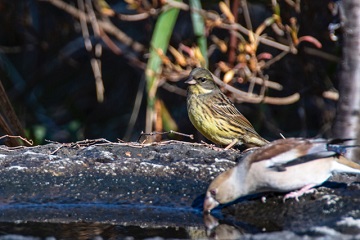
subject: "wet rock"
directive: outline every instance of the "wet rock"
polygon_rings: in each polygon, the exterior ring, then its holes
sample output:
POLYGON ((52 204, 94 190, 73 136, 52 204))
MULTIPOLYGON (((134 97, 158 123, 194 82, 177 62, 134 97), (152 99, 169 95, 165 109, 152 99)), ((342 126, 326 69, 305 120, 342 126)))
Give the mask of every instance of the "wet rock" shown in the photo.
POLYGON ((15 150, 0 149, 0 183, 3 191, 2 198, 5 203, 24 202, 55 203, 64 199, 70 204, 72 198, 74 202, 121 203, 141 204, 155 202, 159 205, 168 206, 190 206, 194 198, 202 193, 211 179, 224 170, 234 166, 236 156, 240 153, 233 151, 221 152, 190 144, 175 144, 147 146, 120 144, 84 147, 80 148, 63 146, 59 144, 51 144, 47 145, 15 150))
POLYGON ((149 237, 176 238, 199 238, 220 236, 224 234, 234 238, 241 236, 245 239, 299 239, 305 236, 309 239, 324 237, 330 239, 360 236, 360 181, 358 176, 336 175, 315 193, 301 197, 299 202, 288 200, 284 203, 281 194, 268 194, 264 203, 258 195, 213 212, 213 216, 203 216, 201 210, 202 196, 211 180, 220 173, 234 166, 241 155, 240 151, 234 150, 218 151, 206 145, 176 142, 148 145, 142 145, 134 143, 101 143, 95 144, 86 142, 81 144, 51 144, 29 148, 11 149, 0 145, 0 225, 4 232, 45 238, 53 235, 37 235, 51 227, 68 229, 58 232, 55 237, 61 238, 77 224, 86 224, 82 227, 87 230, 88 238, 99 236, 107 238, 105 232, 118 236, 141 238, 149 237), (92 231, 93 223, 97 223, 97 235, 92 231), (20 223, 24 231, 14 231, 20 223), (38 228, 38 232, 27 230, 38 228))

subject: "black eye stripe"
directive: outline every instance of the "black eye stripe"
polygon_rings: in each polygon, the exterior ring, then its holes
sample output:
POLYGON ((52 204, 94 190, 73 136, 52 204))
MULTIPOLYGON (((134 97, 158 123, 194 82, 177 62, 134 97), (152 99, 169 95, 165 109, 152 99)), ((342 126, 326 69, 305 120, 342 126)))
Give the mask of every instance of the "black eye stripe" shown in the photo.
POLYGON ((207 79, 205 77, 201 77, 197 79, 201 81, 201 82, 205 82, 207 79))

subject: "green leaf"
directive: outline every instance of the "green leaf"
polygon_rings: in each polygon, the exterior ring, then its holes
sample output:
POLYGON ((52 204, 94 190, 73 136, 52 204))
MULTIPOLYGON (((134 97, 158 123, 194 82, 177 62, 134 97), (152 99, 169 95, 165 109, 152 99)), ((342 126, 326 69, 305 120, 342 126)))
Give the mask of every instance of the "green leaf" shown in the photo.
POLYGON ((147 91, 148 98, 147 99, 147 121, 145 131, 148 132, 152 130, 152 122, 154 110, 154 106, 156 98, 157 83, 156 82, 157 76, 161 73, 162 67, 162 62, 160 57, 158 51, 162 51, 165 55, 168 48, 170 38, 172 34, 174 26, 176 22, 179 11, 179 9, 175 8, 170 8, 161 14, 158 19, 156 23, 151 42, 150 56, 147 65, 146 69, 147 91))
POLYGON ((202 9, 200 0, 190 0, 189 3, 191 9, 195 9, 191 11, 191 17, 194 30, 194 33, 197 38, 197 43, 200 49, 202 55, 205 60, 205 66, 202 67, 208 68, 207 46, 207 42, 205 34, 205 26, 203 17, 202 17, 196 9, 198 9, 198 10, 202 9))

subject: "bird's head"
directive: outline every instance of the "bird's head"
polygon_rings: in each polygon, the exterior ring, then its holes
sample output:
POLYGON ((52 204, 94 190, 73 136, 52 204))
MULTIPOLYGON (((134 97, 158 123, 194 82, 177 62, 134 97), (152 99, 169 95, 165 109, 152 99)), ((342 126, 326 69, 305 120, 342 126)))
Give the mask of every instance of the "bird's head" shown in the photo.
POLYGON ((238 187, 237 186, 241 184, 239 183, 237 178, 236 180, 236 167, 222 173, 214 179, 208 188, 206 194, 204 202, 203 207, 204 212, 209 212, 220 204, 225 204, 233 201, 239 197, 238 187))
POLYGON ((189 76, 189 77, 185 83, 189 84, 189 91, 194 94, 204 94, 209 93, 218 88, 214 81, 214 80, 211 74, 207 69, 201 68, 194 68, 191 72, 189 76))

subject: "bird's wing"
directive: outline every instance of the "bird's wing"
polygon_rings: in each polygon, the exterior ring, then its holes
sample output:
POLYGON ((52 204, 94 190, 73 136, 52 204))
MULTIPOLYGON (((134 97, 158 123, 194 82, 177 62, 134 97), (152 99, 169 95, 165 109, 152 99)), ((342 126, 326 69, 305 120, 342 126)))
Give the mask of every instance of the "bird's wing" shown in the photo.
POLYGON ((299 157, 292 159, 282 163, 273 162, 267 167, 278 171, 286 171, 286 168, 289 167, 302 164, 319 159, 321 159, 335 156, 339 155, 335 152, 331 151, 322 151, 324 152, 312 153, 314 154, 309 154, 299 157))
POLYGON ((286 139, 282 139, 274 141, 269 144, 254 151, 254 153, 246 157, 246 161, 248 162, 249 166, 253 163, 259 162, 263 161, 267 167, 281 166, 285 167, 287 166, 294 165, 326 156, 330 155, 331 156, 336 153, 333 151, 328 151, 326 142, 321 142, 323 141, 316 142, 309 140, 298 138, 290 138, 286 139))
POLYGON ((276 140, 265 146, 255 150, 254 153, 248 156, 248 161, 253 162, 257 162, 267 160, 272 160, 275 162, 286 162, 296 157, 301 156, 307 154, 309 150, 312 146, 311 142, 303 139, 295 138, 290 138, 286 139, 282 139, 276 140))
POLYGON ((224 117, 226 116, 227 120, 231 122, 234 126, 242 126, 249 130, 254 131, 253 129, 254 129, 251 123, 243 116, 229 99, 219 90, 215 96, 214 100, 212 103, 212 108, 217 115, 224 117))

